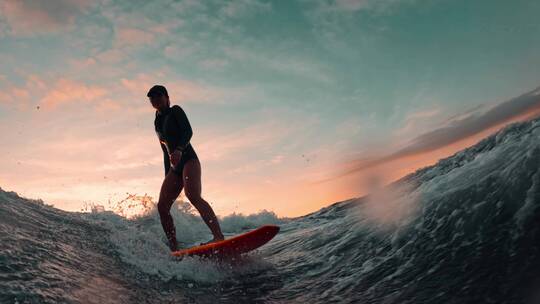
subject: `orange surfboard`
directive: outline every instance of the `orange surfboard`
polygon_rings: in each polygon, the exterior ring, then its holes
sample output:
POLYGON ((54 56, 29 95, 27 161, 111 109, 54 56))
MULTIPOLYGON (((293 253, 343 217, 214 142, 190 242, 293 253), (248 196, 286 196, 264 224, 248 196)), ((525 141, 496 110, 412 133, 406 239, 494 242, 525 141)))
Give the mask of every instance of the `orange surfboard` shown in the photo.
POLYGON ((256 249, 270 241, 280 230, 279 226, 273 225, 266 225, 243 234, 221 241, 204 245, 196 246, 191 248, 179 250, 171 253, 172 255, 177 257, 192 256, 215 257, 227 257, 239 255, 256 249))

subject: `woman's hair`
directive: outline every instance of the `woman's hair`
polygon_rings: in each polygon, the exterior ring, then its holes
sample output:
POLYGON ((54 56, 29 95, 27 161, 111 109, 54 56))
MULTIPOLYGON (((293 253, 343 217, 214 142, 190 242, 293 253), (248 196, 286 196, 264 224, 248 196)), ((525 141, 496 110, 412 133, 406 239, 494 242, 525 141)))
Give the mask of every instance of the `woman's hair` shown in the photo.
POLYGON ((157 95, 163 95, 169 97, 168 94, 168 93, 165 87, 161 85, 155 85, 148 91, 147 96, 148 97, 149 97, 157 95))

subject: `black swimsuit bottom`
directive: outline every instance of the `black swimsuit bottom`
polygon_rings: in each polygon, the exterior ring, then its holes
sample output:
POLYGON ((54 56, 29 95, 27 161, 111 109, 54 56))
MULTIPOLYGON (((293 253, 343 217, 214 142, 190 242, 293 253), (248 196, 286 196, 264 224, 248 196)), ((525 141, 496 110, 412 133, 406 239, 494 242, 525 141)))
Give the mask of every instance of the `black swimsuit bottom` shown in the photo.
POLYGON ((198 157, 191 145, 190 143, 182 154, 182 156, 177 166, 171 167, 172 172, 176 173, 177 175, 182 176, 183 169, 186 162, 192 159, 198 159, 198 157))
POLYGON ((164 109, 160 112, 156 111, 156 115, 154 123, 156 132, 162 148, 164 157, 165 176, 171 170, 178 175, 182 176, 183 169, 186 162, 192 159, 198 159, 197 155, 190 142, 193 132, 190 124, 185 113, 181 107, 175 104, 174 106, 164 109), (176 167, 171 166, 169 158, 169 153, 177 149, 181 149, 183 151, 181 159, 176 167))

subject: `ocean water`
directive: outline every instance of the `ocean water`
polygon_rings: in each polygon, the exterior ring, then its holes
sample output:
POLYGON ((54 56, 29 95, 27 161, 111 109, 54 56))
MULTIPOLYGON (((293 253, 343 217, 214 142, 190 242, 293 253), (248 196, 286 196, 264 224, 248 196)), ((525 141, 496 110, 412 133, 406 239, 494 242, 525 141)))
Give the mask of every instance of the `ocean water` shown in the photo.
MULTIPOLYGON (((178 261, 170 257, 155 208, 138 217, 127 218, 109 211, 75 213, 58 210, 39 201, 22 198, 13 192, 0 190, 0 303, 469 303, 540 303, 540 119, 512 125, 469 148, 418 171, 384 188, 376 189, 369 195, 333 204, 316 212, 297 218, 279 218, 269 211, 248 216, 232 215, 221 219, 223 230, 228 237, 267 224, 278 224, 282 230, 270 243, 242 259, 225 264, 191 257, 178 261)), ((210 233, 199 217, 182 203, 172 210, 179 240, 186 245, 210 239, 210 233)))

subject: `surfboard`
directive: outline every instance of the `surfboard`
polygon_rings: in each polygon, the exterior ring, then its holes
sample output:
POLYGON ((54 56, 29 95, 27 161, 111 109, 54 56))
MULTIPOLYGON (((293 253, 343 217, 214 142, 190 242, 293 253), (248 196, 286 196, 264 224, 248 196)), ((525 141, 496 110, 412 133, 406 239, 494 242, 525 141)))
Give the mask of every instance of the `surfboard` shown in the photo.
POLYGON ((273 225, 266 225, 240 235, 221 241, 180 250, 172 252, 171 254, 176 257, 194 256, 211 257, 228 257, 235 256, 252 251, 260 247, 270 241, 280 230, 279 226, 273 225))

